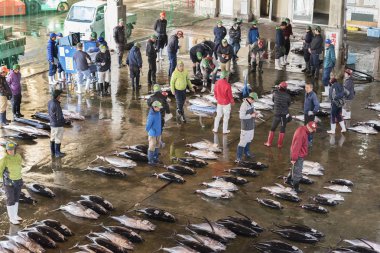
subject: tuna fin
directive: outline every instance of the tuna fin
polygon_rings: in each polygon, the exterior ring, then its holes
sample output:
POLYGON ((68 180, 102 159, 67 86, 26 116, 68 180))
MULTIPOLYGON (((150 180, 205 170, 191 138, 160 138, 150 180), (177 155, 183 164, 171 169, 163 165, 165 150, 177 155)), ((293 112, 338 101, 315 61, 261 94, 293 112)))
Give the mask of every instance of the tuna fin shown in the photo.
POLYGON ((215 232, 214 228, 209 220, 205 217, 203 217, 208 224, 209 224, 211 228, 213 233, 215 234, 215 232))
POLYGON ((76 244, 69 248, 69 250, 77 248, 79 246, 80 242, 77 242, 76 244))
POLYGON ((159 252, 163 250, 163 246, 161 245, 159 249, 155 251, 154 251, 151 253, 159 252))
POLYGON ((251 218, 244 214, 239 211, 235 210, 236 213, 242 216, 251 221, 251 218))
POLYGON ((363 242, 364 243, 373 250, 376 251, 375 249, 362 238, 356 238, 359 240, 363 242))

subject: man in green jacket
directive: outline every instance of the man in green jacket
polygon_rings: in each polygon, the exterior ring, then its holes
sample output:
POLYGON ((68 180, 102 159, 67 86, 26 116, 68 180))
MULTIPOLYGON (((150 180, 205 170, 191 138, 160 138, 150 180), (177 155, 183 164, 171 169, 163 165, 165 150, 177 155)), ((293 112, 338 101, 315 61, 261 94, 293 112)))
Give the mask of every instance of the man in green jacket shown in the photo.
POLYGON ((22 158, 20 154, 16 154, 16 144, 12 142, 7 142, 6 147, 6 152, 4 156, 0 161, 0 177, 3 182, 3 187, 5 192, 6 198, 7 211, 10 222, 15 225, 19 224, 22 219, 18 215, 18 209, 19 201, 21 190, 23 183, 21 172, 22 168, 22 158))
POLYGON ((171 92, 175 95, 177 108, 177 119, 179 119, 183 122, 186 123, 186 121, 183 108, 186 98, 186 88, 188 87, 194 92, 196 91, 195 90, 190 80, 188 73, 189 72, 184 69, 184 65, 183 61, 179 61, 177 67, 173 73, 170 80, 171 92))

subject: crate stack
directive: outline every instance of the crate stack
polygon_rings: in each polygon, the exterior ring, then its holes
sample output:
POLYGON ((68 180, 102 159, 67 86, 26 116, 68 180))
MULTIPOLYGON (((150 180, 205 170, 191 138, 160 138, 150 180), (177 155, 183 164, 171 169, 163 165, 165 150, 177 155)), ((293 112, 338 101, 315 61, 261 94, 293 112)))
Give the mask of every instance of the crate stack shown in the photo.
POLYGON ((18 56, 24 54, 26 42, 26 37, 22 37, 16 36, 13 35, 13 28, 0 25, 0 65, 5 65, 9 68, 11 68, 14 64, 18 63, 18 56))

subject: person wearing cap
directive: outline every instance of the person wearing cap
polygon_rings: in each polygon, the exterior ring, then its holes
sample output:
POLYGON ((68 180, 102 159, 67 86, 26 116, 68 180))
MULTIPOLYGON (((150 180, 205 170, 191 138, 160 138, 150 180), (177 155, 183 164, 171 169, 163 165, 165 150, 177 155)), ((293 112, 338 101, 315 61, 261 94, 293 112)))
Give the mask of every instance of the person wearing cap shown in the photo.
POLYGON ((97 85, 98 95, 102 96, 107 95, 108 95, 108 90, 110 82, 110 78, 111 58, 110 53, 106 45, 100 45, 99 47, 100 51, 96 54, 95 61, 97 67, 98 81, 97 85))
POLYGON ((290 36, 293 35, 292 28, 292 24, 291 26, 290 20, 289 18, 285 18, 286 25, 284 30, 283 31, 285 41, 284 46, 285 47, 284 60, 285 63, 288 64, 287 59, 290 49, 290 36))
POLYGON ((176 109, 177 116, 177 120, 181 120, 184 123, 186 123, 186 120, 183 107, 186 99, 186 89, 188 88, 194 92, 195 92, 195 90, 190 80, 188 73, 188 71, 184 69, 184 64, 181 60, 173 73, 171 78, 170 81, 171 92, 175 95, 177 110, 176 109))
POLYGON ((251 22, 251 26, 248 32, 248 36, 247 36, 249 48, 248 59, 248 63, 250 67, 251 64, 251 53, 250 53, 252 48, 251 48, 254 43, 257 42, 260 37, 259 31, 257 25, 257 20, 255 20, 251 22))
POLYGON ((53 85, 57 84, 56 80, 55 79, 55 75, 57 71, 57 66, 58 62, 57 59, 56 38, 57 38, 56 34, 52 32, 51 34, 50 32, 49 40, 47 44, 47 59, 49 63, 49 70, 48 79, 49 85, 53 85))
POLYGON ((141 44, 138 42, 136 42, 130 51, 127 58, 126 63, 129 67, 130 75, 130 77, 132 81, 132 88, 135 89, 139 89, 140 87, 140 74, 142 67, 143 62, 142 59, 140 48, 141 48, 141 44))
MULTIPOLYGON (((313 90, 313 84, 309 83, 306 83, 305 88, 305 92, 304 107, 303 112, 304 110, 304 123, 305 125, 311 121, 315 121, 315 116, 318 111, 319 111, 320 105, 319 101, 316 94, 313 90)), ((313 140, 313 136, 314 135, 310 134, 308 140, 309 142, 309 146, 312 146, 313 140)))
POLYGON ((161 119, 162 117, 161 124, 162 128, 161 132, 163 132, 163 128, 165 124, 165 115, 167 114, 171 114, 169 105, 167 101, 167 95, 169 95, 165 92, 162 92, 159 84, 154 84, 153 89, 154 94, 147 100, 147 104, 150 108, 152 106, 153 102, 158 101, 161 103, 162 107, 160 111, 161 113, 161 119))
POLYGON ((55 47, 57 58, 57 66, 58 78, 58 82, 65 82, 66 78, 64 70, 59 60, 59 41, 63 36, 63 34, 61 33, 57 33, 56 36, 56 42, 55 47))
POLYGON ((325 42, 326 49, 325 52, 325 56, 323 66, 323 72, 322 81, 324 86, 325 92, 321 95, 328 96, 329 96, 329 88, 328 86, 330 78, 330 75, 332 71, 335 66, 336 57, 335 56, 335 48, 330 39, 326 39, 325 42))
POLYGON ((231 84, 227 82, 229 73, 224 69, 221 74, 220 78, 215 84, 214 92, 214 96, 217 101, 217 113, 214 122, 214 127, 212 131, 217 134, 220 121, 223 116, 223 134, 227 134, 231 132, 228 128, 228 124, 230 116, 231 111, 231 107, 234 103, 232 92, 231 84))
POLYGON ((323 50, 323 39, 321 35, 321 28, 322 27, 318 26, 315 29, 315 33, 310 45, 309 51, 311 54, 311 73, 308 75, 311 77, 315 77, 313 78, 318 79, 319 75, 320 62, 319 57, 323 50))
POLYGON ((19 202, 21 191, 23 185, 22 174, 22 158, 20 154, 16 153, 16 143, 8 141, 5 148, 6 151, 4 157, 0 161, 0 181, 2 181, 3 187, 5 193, 7 210, 9 220, 11 224, 18 225, 22 219, 22 218, 18 216, 18 212, 19 202))
POLYGON ((104 45, 104 46, 108 47, 108 43, 106 42, 104 37, 100 36, 97 41, 97 43, 100 47, 100 45, 104 45))
POLYGON ((7 108, 8 100, 10 100, 12 96, 12 92, 7 82, 6 77, 9 71, 6 66, 1 66, 0 69, 0 127, 1 129, 3 125, 8 125, 8 123, 6 117, 6 112, 7 108))
POLYGON ((285 41, 284 34, 283 32, 286 27, 286 22, 281 22, 280 26, 276 28, 275 50, 275 69, 280 70, 282 70, 282 67, 286 65, 286 64, 284 61, 285 45, 285 41))
POLYGON ((167 44, 167 49, 169 61, 169 71, 168 73, 169 79, 171 78, 172 74, 175 69, 177 65, 177 54, 180 47, 179 44, 179 39, 182 38, 183 38, 183 32, 181 31, 177 31, 175 35, 174 33, 169 39, 168 46, 167 44))
POLYGON ((312 26, 307 26, 306 31, 306 33, 303 39, 303 53, 305 64, 305 69, 302 70, 302 72, 310 73, 311 69, 310 61, 310 57, 311 55, 309 51, 310 45, 314 35, 313 34, 311 27, 312 26))
POLYGON ((50 138, 50 145, 51 153, 52 157, 60 158, 65 156, 65 153, 61 153, 61 144, 63 136, 64 130, 63 126, 64 126, 65 121, 62 110, 60 101, 62 92, 61 90, 54 90, 52 93, 52 99, 48 103, 48 112, 50 120, 51 133, 50 138))
POLYGON ((160 18, 156 20, 156 21, 154 25, 154 30, 156 33, 157 38, 156 43, 156 47, 158 54, 157 61, 165 59, 162 56, 162 52, 163 48, 167 45, 168 41, 167 31, 167 27, 166 12, 164 11, 163 10, 160 14, 160 18))
POLYGON ((148 85, 150 86, 156 83, 156 74, 157 68, 156 63, 157 55, 156 44, 158 37, 155 35, 150 35, 152 36, 148 39, 146 47, 146 55, 148 59, 148 64, 149 66, 147 78, 148 85))
POLYGON ((258 96, 256 92, 251 92, 248 97, 244 98, 239 111, 239 116, 241 123, 241 127, 240 140, 237 147, 237 157, 235 162, 238 163, 242 160, 243 152, 247 159, 253 158, 250 152, 250 143, 252 142, 254 135, 255 124, 255 120, 260 114, 256 112, 254 106, 254 102, 258 100, 258 96))
POLYGON ((236 20, 231 28, 230 27, 229 34, 229 44, 232 46, 234 54, 232 58, 233 61, 237 61, 235 60, 239 57, 237 56, 239 49, 240 51, 241 33, 241 29, 239 24, 236 20))
POLYGON ((259 40, 254 43, 251 48, 250 55, 251 61, 253 62, 249 65, 252 66, 252 71, 255 72, 256 72, 257 62, 258 61, 259 70, 259 74, 263 72, 262 67, 263 67, 264 59, 266 59, 268 58, 267 47, 265 42, 264 39, 260 38, 259 39, 259 40))
POLYGON ((215 45, 214 50, 215 59, 218 60, 219 55, 218 57, 217 51, 222 41, 225 37, 227 35, 227 31, 225 27, 223 26, 223 22, 220 20, 219 20, 213 30, 214 36, 214 41, 215 45))
POLYGON ((304 160, 308 154, 308 136, 316 131, 317 127, 317 122, 311 121, 304 126, 298 127, 294 133, 290 150, 290 155, 292 167, 291 170, 286 179, 285 182, 286 183, 293 186, 293 188, 297 193, 301 193, 302 191, 299 186, 302 176, 303 164, 304 160))
POLYGON ((80 94, 82 93, 82 88, 84 80, 84 78, 86 79, 86 83, 85 88, 86 92, 90 92, 91 86, 90 88, 91 80, 90 65, 92 62, 90 55, 86 52, 83 51, 83 45, 80 41, 76 46, 77 50, 74 54, 73 56, 73 60, 76 66, 77 74, 77 93, 80 94))
POLYGON ((160 101, 154 101, 151 106, 147 117, 146 128, 145 128, 148 133, 148 140, 149 144, 148 151, 148 164, 151 165, 155 165, 159 163, 158 157, 159 155, 159 149, 161 145, 162 125, 162 119, 160 111, 163 107, 160 101))
POLYGON ((90 37, 90 41, 97 41, 97 34, 94 30, 92 33, 91 31, 90 37))
POLYGON ((23 117, 25 116, 21 114, 20 109, 22 94, 21 89, 22 91, 21 80, 20 65, 16 64, 14 64, 9 74, 6 78, 6 80, 11 90, 12 94, 12 100, 11 98, 13 117, 16 118, 23 117))
POLYGON ((116 49, 118 56, 118 60, 119 68, 121 68, 123 66, 122 61, 125 48, 127 42, 126 39, 125 28, 123 19, 119 19, 118 24, 113 30, 113 37, 116 44, 116 49))
POLYGON ((220 65, 221 71, 230 71, 232 56, 233 58, 234 52, 232 46, 228 44, 227 40, 225 39, 223 39, 221 44, 219 46, 217 52, 218 57, 220 65))
POLYGON ((201 62, 200 65, 202 76, 203 87, 201 91, 202 93, 206 91, 208 83, 208 80, 210 77, 211 81, 211 91, 213 94, 214 90, 214 86, 216 79, 216 74, 218 69, 217 69, 215 64, 214 64, 212 56, 208 55, 204 57, 203 57, 201 62))
POLYGON ((348 120, 351 119, 351 108, 352 102, 355 96, 354 83, 352 76, 352 72, 354 72, 350 69, 345 69, 344 78, 344 85, 345 92, 348 94, 345 94, 345 103, 342 110, 342 115, 344 120, 348 120))
POLYGON ((273 95, 274 109, 274 117, 272 123, 271 129, 268 136, 267 142, 263 143, 266 146, 271 148, 274 137, 274 133, 278 125, 280 124, 280 132, 278 138, 278 145, 277 143, 278 148, 282 148, 285 135, 286 126, 288 121, 290 121, 291 117, 289 113, 289 107, 291 103, 291 98, 287 91, 287 83, 284 81, 279 84, 279 90, 274 91, 273 95))
POLYGON ((198 43, 191 48, 189 52, 190 58, 193 64, 193 75, 196 76, 198 71, 199 73, 200 71, 200 67, 199 65, 203 58, 204 57, 208 55, 209 55, 209 53, 207 45, 204 43, 198 43))
POLYGON ((331 120, 330 122, 331 126, 331 130, 326 131, 329 134, 335 134, 336 128, 336 123, 340 123, 339 124, 341 128, 341 133, 347 132, 346 131, 345 123, 342 116, 342 106, 343 108, 345 102, 344 100, 344 96, 345 94, 343 85, 339 83, 335 77, 334 77, 330 79, 330 85, 331 85, 329 93, 329 99, 331 102, 331 110, 330 114, 331 120))

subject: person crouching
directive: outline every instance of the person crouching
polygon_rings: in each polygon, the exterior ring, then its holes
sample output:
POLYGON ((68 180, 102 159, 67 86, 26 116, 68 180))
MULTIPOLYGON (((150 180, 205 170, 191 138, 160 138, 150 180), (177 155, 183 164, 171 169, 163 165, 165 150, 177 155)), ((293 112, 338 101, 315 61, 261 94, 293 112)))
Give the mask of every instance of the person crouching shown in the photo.
POLYGON ((148 164, 151 165, 155 165, 159 163, 158 157, 159 155, 159 150, 161 142, 162 126, 161 120, 162 121, 160 109, 163 107, 160 101, 154 101, 149 111, 148 118, 147 116, 146 130, 148 133, 148 140, 149 144, 148 153, 148 164))

